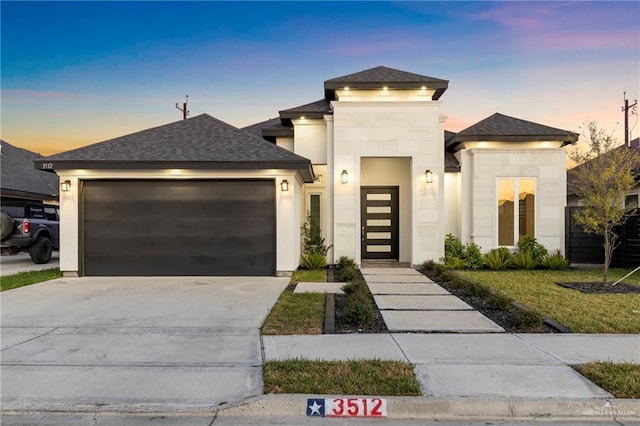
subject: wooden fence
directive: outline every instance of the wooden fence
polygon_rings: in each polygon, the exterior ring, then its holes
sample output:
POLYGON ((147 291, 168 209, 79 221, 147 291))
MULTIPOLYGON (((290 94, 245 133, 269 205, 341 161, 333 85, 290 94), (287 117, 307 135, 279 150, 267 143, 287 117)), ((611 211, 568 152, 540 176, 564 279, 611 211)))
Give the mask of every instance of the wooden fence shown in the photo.
MULTIPOLYGON (((582 207, 567 207, 565 211, 565 256, 572 263, 602 264, 604 258, 603 237, 592 234, 587 234, 583 231, 581 226, 577 225, 573 216, 574 212, 582 207)), ((616 228, 616 232, 619 236, 620 246, 615 250, 612 261, 611 266, 616 267, 635 267, 640 266, 640 214, 635 214, 623 225, 616 228)))

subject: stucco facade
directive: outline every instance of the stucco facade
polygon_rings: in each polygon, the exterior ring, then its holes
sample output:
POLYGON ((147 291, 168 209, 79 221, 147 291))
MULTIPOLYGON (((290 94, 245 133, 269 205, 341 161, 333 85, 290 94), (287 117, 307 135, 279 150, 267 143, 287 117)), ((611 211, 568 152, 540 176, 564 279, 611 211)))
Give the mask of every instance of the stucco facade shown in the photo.
MULTIPOLYGON (((346 255, 360 264, 367 260, 399 261, 416 265, 443 257, 446 234, 458 236, 463 243, 476 243, 486 252, 499 246, 514 247, 521 235, 531 235, 550 250, 563 249, 566 196, 565 152, 563 146, 577 134, 497 113, 458 133, 445 131, 447 117, 441 113, 442 98, 449 81, 384 67, 378 67, 326 81, 324 99, 279 112, 279 117, 240 130, 206 115, 132 134, 41 160, 41 168, 54 169, 62 181, 68 180, 74 190, 61 194, 61 269, 68 274, 82 274, 86 249, 83 245, 83 184, 91 180, 113 182, 117 194, 117 181, 202 181, 213 186, 218 182, 250 180, 269 185, 259 207, 273 213, 273 230, 265 228, 275 248, 264 257, 269 264, 255 273, 289 274, 299 266, 301 250, 301 227, 309 214, 317 219, 328 247, 327 263, 334 263, 346 255), (504 197, 504 188, 512 192, 504 197)), ((250 262, 252 240, 230 236, 215 241, 211 250, 225 254, 224 244, 244 248, 245 261, 250 262)), ((205 248, 194 254, 213 263, 219 262, 205 248)), ((216 198, 201 201, 215 211, 216 198)), ((152 267, 155 253, 141 260, 152 267)), ((230 194, 220 201, 237 205, 230 194)), ((170 198, 164 204, 166 212, 172 209, 170 198)), ((232 271, 243 274, 242 264, 232 271)), ((242 206, 252 206, 250 199, 242 206)))

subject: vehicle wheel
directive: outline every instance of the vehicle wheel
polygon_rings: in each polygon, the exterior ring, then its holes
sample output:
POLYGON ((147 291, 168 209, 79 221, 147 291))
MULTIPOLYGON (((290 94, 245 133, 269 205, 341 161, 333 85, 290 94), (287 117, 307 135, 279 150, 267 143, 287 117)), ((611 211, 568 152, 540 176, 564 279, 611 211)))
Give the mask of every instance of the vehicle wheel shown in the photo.
POLYGON ((40 237, 29 250, 30 257, 31 257, 33 262, 37 264, 44 264, 48 263, 51 259, 52 253, 52 244, 49 238, 45 237, 40 237))
POLYGON ((13 232, 14 225, 13 220, 9 214, 5 212, 1 212, 0 219, 0 239, 3 240, 10 236, 13 232))

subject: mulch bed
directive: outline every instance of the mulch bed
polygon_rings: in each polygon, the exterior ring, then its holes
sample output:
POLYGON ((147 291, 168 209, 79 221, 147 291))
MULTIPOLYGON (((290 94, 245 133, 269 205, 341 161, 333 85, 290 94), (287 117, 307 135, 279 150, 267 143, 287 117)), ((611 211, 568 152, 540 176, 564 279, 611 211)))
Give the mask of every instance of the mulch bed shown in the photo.
MULTIPOLYGON (((482 297, 468 294, 464 289, 453 287, 447 282, 439 281, 437 276, 431 270, 423 270, 422 273, 444 288, 452 294, 458 297, 503 328, 508 332, 514 333, 518 332, 523 333, 559 333, 558 329, 553 327, 546 323, 539 327, 522 327, 516 319, 518 312, 518 308, 514 306, 507 310, 497 309, 488 306, 487 301, 482 297)), ((356 333, 387 333, 388 330, 380 312, 371 295, 370 295, 376 314, 376 318, 375 322, 372 326, 362 327, 356 327, 345 322, 343 314, 346 303, 346 296, 337 294, 335 296, 335 334, 356 333)), ((342 282, 339 272, 339 270, 332 270, 327 279, 332 282, 342 282)))
POLYGON ((514 306, 507 310, 501 309, 495 309, 489 306, 487 300, 482 297, 469 294, 465 289, 452 286, 449 282, 439 280, 437 274, 430 270, 424 270, 420 271, 426 276, 451 293, 459 298, 487 317, 510 333, 558 333, 561 331, 544 322, 540 327, 522 327, 516 319, 518 312, 518 308, 514 306))
POLYGON ((631 285, 623 282, 619 283, 614 286, 601 282, 560 282, 556 284, 562 287, 579 291, 584 293, 595 294, 621 294, 640 293, 640 286, 631 285))

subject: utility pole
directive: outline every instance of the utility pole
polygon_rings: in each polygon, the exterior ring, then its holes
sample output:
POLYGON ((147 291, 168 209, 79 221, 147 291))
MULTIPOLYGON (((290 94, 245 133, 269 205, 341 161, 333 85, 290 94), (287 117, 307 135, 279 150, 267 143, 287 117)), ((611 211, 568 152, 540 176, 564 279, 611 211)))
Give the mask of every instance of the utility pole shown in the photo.
POLYGON ((187 108, 188 104, 188 95, 186 95, 186 99, 184 103, 182 108, 180 108, 178 103, 175 104, 176 109, 180 110, 183 114, 183 119, 185 119, 186 120, 189 114, 189 112, 187 108))
POLYGON ((634 100, 634 103, 631 105, 629 105, 629 101, 626 97, 626 92, 623 92, 624 105, 622 109, 625 115, 625 146, 630 147, 629 121, 629 112, 631 109, 631 115, 637 114, 637 100, 634 100))

